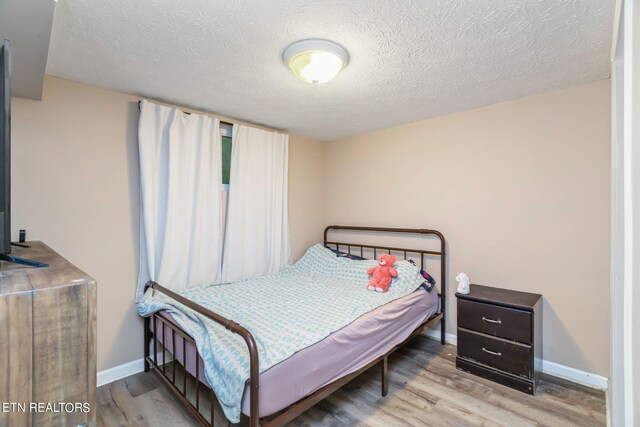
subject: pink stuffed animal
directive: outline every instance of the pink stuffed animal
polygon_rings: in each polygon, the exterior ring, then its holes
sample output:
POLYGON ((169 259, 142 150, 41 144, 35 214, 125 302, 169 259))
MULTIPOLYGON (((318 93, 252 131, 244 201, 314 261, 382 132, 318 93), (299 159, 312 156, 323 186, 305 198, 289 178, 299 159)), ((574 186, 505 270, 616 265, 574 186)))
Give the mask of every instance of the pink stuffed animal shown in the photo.
POLYGON ((393 255, 383 254, 380 258, 377 266, 372 267, 366 272, 372 276, 367 290, 374 290, 378 292, 385 292, 387 291, 393 277, 397 277, 398 273, 393 267, 397 258, 393 255))

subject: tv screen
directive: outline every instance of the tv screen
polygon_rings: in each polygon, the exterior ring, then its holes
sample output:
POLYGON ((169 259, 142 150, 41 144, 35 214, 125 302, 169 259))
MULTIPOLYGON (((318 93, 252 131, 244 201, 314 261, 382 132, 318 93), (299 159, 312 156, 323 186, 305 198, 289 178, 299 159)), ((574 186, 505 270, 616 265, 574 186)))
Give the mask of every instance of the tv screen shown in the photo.
POLYGON ((10 128, 11 118, 10 105, 11 101, 10 74, 10 50, 8 41, 4 40, 0 49, 0 178, 2 181, 0 185, 0 254, 7 254, 11 252, 10 211, 10 180, 11 176, 10 165, 10 142, 11 132, 10 128))

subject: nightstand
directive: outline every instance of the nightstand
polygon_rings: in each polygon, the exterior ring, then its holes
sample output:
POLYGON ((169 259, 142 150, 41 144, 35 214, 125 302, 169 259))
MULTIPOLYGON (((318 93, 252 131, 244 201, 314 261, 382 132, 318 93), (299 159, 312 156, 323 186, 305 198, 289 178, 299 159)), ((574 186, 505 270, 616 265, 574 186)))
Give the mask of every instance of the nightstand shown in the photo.
POLYGON ((542 295, 471 284, 469 294, 456 293, 458 310, 457 319, 457 330, 458 352, 456 363, 457 368, 527 393, 534 394, 539 377, 540 365, 542 358, 542 295))

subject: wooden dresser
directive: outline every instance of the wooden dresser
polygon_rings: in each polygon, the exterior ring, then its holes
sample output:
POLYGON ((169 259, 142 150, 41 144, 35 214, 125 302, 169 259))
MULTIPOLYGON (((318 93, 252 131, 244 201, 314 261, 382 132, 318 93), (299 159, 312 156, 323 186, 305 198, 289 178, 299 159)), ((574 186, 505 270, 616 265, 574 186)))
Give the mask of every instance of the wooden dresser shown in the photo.
POLYGON ((457 325, 458 354, 456 360, 456 368, 475 374, 529 394, 534 394, 539 377, 539 364, 542 359, 542 295, 471 284, 469 295, 456 293, 458 310, 457 325))
POLYGON ((49 264, 46 268, 27 268, 4 262, 0 263, 0 358, 0 402, 12 404, 13 408, 0 407, 0 427, 45 426, 76 426, 85 424, 93 427, 96 423, 96 281, 41 242, 26 242, 31 248, 12 248, 12 255, 49 264))

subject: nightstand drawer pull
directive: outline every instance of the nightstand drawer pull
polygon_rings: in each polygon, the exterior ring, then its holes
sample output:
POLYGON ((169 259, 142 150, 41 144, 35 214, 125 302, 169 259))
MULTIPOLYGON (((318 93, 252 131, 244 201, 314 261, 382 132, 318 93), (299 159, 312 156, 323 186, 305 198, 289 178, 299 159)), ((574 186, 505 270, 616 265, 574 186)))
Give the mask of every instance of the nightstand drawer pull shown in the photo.
POLYGON ((482 317, 482 320, 486 322, 497 324, 501 324, 502 323, 500 319, 496 320, 484 317, 482 317))
POLYGON ((482 350, 484 352, 488 353, 492 355, 499 356, 501 356, 501 352, 496 352, 489 350, 483 347, 482 350))

